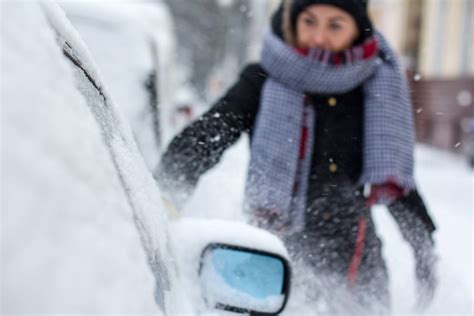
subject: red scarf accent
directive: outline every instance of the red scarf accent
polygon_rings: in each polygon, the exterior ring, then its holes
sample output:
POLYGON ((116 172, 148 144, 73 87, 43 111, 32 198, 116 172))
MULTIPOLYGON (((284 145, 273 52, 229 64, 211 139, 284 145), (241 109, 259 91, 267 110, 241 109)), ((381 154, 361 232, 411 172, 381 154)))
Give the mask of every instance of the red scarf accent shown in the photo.
MULTIPOLYGON (((297 174, 301 173, 303 168, 303 164, 306 157, 309 139, 309 129, 310 131, 308 120, 308 113, 306 108, 303 113, 301 132, 301 137, 299 149, 298 163, 297 174)), ((293 187, 293 195, 300 189, 300 184, 298 180, 299 176, 298 175, 293 187)), ((310 106, 310 101, 308 97, 309 96, 305 96, 305 107, 310 106)))
POLYGON ((315 60, 323 62, 327 62, 331 64, 338 65, 356 62, 361 60, 365 60, 373 58, 379 51, 378 43, 375 37, 371 37, 362 44, 337 53, 331 52, 327 52, 326 50, 315 48, 293 48, 297 53, 302 56, 310 56, 315 60), (327 56, 329 53, 329 57, 327 56))

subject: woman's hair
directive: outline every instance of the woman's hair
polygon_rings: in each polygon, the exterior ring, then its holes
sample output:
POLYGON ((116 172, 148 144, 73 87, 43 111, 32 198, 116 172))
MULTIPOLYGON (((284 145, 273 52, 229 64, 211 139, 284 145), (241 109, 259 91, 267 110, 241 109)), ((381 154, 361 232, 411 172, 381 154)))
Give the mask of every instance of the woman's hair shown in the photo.
POLYGON ((281 22, 281 26, 283 38, 286 42, 293 46, 297 45, 296 44, 296 33, 295 26, 297 25, 293 25, 291 16, 293 4, 293 0, 283 0, 283 10, 282 15, 283 21, 281 22))
POLYGON ((373 28, 368 13, 368 0, 282 0, 281 5, 275 13, 272 19, 272 29, 275 34, 291 45, 296 45, 296 22, 299 14, 305 10, 308 6, 318 4, 326 4, 335 6, 350 14, 354 19, 359 30, 359 37, 355 42, 355 44, 360 44, 368 38, 372 36, 373 32, 373 28))

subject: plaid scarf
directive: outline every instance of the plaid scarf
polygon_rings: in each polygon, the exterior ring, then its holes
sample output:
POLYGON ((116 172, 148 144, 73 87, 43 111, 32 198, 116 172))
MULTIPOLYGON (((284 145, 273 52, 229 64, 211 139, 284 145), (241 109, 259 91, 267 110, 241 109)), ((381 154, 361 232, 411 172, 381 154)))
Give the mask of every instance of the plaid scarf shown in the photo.
POLYGON ((405 80, 395 54, 379 32, 362 45, 338 54, 316 49, 304 51, 294 49, 270 32, 266 34, 264 39, 261 64, 269 75, 263 87, 260 108, 255 122, 246 188, 246 210, 251 213, 263 209, 278 215, 280 223, 283 222, 289 232, 299 231, 304 228, 306 201, 313 146, 316 113, 314 107, 306 102, 306 93, 317 94, 343 94, 362 85, 364 93, 364 101, 363 166, 359 184, 380 184, 388 181, 395 182, 407 191, 414 188, 413 169, 414 127, 411 102, 405 80))

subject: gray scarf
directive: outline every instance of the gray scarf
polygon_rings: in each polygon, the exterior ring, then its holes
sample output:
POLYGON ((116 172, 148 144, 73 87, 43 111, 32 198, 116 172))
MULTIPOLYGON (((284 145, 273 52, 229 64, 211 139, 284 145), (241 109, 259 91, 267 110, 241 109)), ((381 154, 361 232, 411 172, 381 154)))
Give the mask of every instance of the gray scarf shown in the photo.
POLYGON ((315 118, 314 107, 305 104, 305 94, 343 94, 362 85, 364 93, 364 113, 363 166, 359 184, 379 184, 389 181, 394 181, 408 191, 414 188, 413 169, 413 153, 415 138, 412 107, 406 83, 396 56, 380 33, 375 34, 383 59, 377 55, 368 59, 360 59, 340 65, 329 64, 324 58, 316 60, 312 57, 318 52, 312 51, 306 56, 302 56, 270 31, 264 38, 261 64, 269 76, 263 87, 260 107, 256 120, 251 148, 251 154, 246 187, 246 209, 250 212, 263 209, 276 213, 289 232, 299 231, 304 227, 307 189, 311 164, 315 118), (304 157, 301 159, 302 128, 308 128, 304 157))

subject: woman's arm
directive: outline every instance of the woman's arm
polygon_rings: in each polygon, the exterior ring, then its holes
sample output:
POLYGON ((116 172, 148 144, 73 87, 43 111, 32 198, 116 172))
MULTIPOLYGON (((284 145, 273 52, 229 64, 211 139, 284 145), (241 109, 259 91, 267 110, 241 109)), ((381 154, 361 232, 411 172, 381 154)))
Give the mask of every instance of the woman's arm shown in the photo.
POLYGON ((421 197, 417 191, 413 189, 407 196, 403 196, 387 206, 391 214, 396 220, 404 238, 404 239, 408 241, 415 251, 428 245, 433 244, 432 235, 436 228, 434 223, 421 197))
POLYGON ((415 262, 415 272, 417 280, 417 302, 419 310, 427 307, 433 298, 437 284, 436 267, 437 257, 434 250, 434 241, 432 235, 436 228, 419 193, 415 190, 410 192, 409 195, 403 197, 388 205, 388 209, 397 222, 403 236, 405 240, 407 240, 414 250, 415 262))
POLYGON ((258 108, 261 88, 265 79, 263 71, 259 65, 250 65, 245 68, 236 84, 230 88, 226 94, 210 109, 187 127, 172 140, 162 158, 155 175, 158 182, 164 193, 179 208, 194 189, 201 175, 218 163, 224 151, 238 140, 242 132, 251 130, 258 108))

